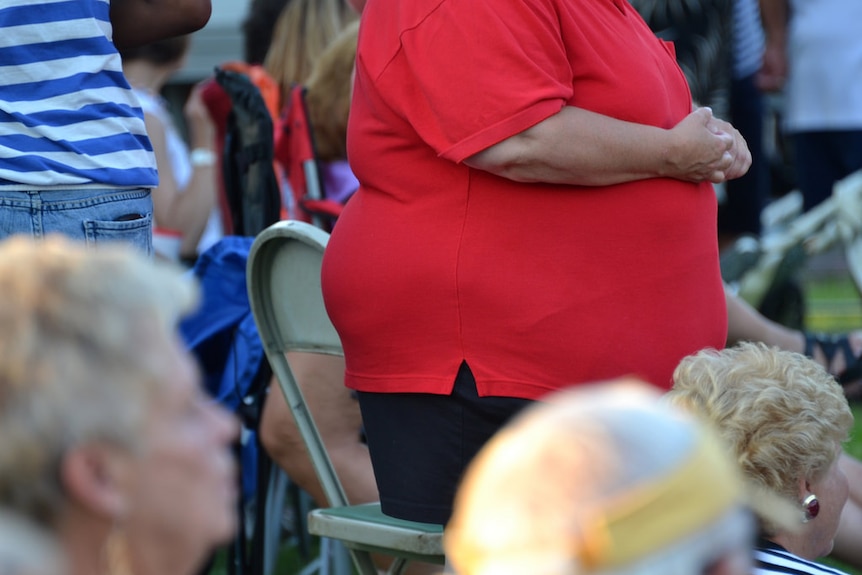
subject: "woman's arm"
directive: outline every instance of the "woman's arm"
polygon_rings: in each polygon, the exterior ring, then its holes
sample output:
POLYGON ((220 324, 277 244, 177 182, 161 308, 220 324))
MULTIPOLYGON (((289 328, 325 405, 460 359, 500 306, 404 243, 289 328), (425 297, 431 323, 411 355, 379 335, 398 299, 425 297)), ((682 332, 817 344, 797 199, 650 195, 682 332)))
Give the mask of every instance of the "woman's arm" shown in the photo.
POLYGON ((211 0, 110 0, 110 16, 113 29, 113 41, 118 48, 128 48, 146 44, 169 37, 191 33, 203 27, 209 20, 211 13, 211 0))
POLYGON ((528 129, 466 159, 465 164, 516 181, 595 186, 608 185, 654 177, 668 177, 695 182, 710 181, 717 183, 743 175, 751 164, 751 157, 744 140, 730 124, 714 118, 709 108, 698 108, 670 130, 623 121, 568 105, 558 113, 528 129))
MULTIPOLYGON (((197 244, 206 226, 207 221, 215 203, 217 182, 215 164, 194 166, 191 179, 183 191, 178 188, 173 172, 171 159, 168 155, 165 130, 160 120, 153 115, 145 114, 146 127, 155 153, 159 174, 159 185, 152 192, 155 222, 161 227, 181 232, 183 236, 181 253, 185 254, 194 253, 197 244)), ((197 89, 192 94, 185 109, 187 119, 189 120, 190 142, 193 148, 211 148, 213 140, 211 125, 199 116, 197 89), (189 109, 194 109, 196 113, 191 113, 189 109)))
POLYGON ((725 284, 726 305, 728 320, 727 346, 731 346, 742 341, 760 341, 772 346, 776 346, 782 349, 799 353, 803 353, 805 348, 805 335, 800 331, 794 330, 771 320, 762 315, 743 299, 731 292, 725 284))

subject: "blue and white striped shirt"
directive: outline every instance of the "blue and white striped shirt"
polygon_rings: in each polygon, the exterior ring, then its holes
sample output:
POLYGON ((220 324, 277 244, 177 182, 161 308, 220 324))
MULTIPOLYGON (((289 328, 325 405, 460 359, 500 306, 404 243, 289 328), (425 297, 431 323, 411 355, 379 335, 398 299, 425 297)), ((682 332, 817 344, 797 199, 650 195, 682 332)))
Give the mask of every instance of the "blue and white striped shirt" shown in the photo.
POLYGON ((147 135, 140 106, 122 72, 121 59, 112 41, 112 30, 109 16, 110 0, 1 0, 0 5, 0 189, 30 189, 94 187, 155 187, 158 183, 155 158, 147 135))

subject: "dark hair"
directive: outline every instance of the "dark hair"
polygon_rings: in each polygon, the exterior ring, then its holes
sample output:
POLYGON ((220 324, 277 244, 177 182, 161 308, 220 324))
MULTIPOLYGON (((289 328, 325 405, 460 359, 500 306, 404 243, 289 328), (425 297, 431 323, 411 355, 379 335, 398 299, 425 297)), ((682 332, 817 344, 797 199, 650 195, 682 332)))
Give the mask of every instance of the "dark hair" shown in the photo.
POLYGON ((242 24, 242 29, 244 37, 244 61, 250 64, 262 64, 271 43, 274 27, 279 15, 290 0, 252 0, 246 17, 242 24))
POLYGON ((121 56, 124 61, 145 60, 158 65, 173 63, 182 58, 188 49, 190 42, 190 35, 183 35, 158 41, 138 47, 120 49, 121 56))

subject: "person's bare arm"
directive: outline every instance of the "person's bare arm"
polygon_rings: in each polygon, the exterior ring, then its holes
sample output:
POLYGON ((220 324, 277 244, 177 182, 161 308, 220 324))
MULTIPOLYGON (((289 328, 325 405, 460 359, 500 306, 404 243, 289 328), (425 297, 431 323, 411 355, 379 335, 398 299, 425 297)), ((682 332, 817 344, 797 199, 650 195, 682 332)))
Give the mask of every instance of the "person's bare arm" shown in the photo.
POLYGON ((805 348, 805 335, 800 331, 792 329, 766 318, 746 301, 739 296, 732 293, 725 284, 726 305, 728 320, 727 346, 732 346, 742 341, 759 341, 771 346, 776 346, 782 349, 799 353, 803 353, 805 348))
POLYGON ((763 64, 757 79, 759 88, 766 91, 780 91, 783 87, 787 72, 786 38, 789 14, 788 0, 760 0, 762 22, 766 39, 766 46, 763 58, 763 64))
POLYGON ((654 177, 669 177, 683 180, 720 182, 738 177, 746 172, 751 162, 750 154, 744 140, 730 124, 714 118, 708 108, 696 109, 671 130, 623 121, 568 105, 558 113, 528 129, 466 159, 464 164, 516 181, 595 186, 608 185, 654 177))
POLYGON ((200 29, 209 21, 211 10, 211 0, 110 0, 110 16, 113 29, 113 41, 118 48, 128 48, 142 45, 166 38, 190 33, 200 29))
MULTIPOLYGON (((145 114, 145 125, 153 147, 159 174, 159 184, 152 192, 153 209, 154 219, 160 227, 181 232, 183 236, 183 253, 188 255, 190 246, 195 246, 199 240, 215 203, 216 175, 214 166, 201 166, 194 169, 191 180, 185 190, 179 190, 174 176, 168 150, 165 128, 158 118, 150 114, 145 114)), ((193 140, 192 144, 200 147, 211 145, 212 139, 193 140)))

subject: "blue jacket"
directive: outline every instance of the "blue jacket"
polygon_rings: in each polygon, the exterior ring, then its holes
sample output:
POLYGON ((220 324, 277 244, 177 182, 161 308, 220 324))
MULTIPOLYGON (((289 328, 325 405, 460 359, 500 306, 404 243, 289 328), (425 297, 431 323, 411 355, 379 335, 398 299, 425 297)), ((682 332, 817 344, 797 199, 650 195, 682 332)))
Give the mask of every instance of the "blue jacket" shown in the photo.
MULTIPOLYGON (((246 264, 253 237, 227 236, 203 253, 192 270, 202 287, 202 299, 200 307, 180 323, 180 333, 189 348, 199 361, 206 391, 230 411, 238 412, 243 401, 252 402, 259 386, 268 384, 268 377, 263 381, 256 381, 265 360, 265 353, 251 311, 246 285, 246 264)), ((256 438, 256 423, 244 421, 242 455, 241 462, 244 493, 248 495, 254 492, 257 459, 256 438)))

